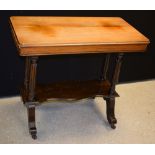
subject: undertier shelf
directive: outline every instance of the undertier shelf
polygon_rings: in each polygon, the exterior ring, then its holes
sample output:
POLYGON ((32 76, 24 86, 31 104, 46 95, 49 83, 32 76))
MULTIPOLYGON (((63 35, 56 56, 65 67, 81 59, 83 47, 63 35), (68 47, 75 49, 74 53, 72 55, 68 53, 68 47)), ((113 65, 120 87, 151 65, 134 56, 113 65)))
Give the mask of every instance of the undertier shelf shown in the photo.
MULTIPOLYGON (((49 84, 44 85, 42 84, 37 84, 35 92, 35 102, 44 102, 50 99, 55 99, 74 100, 78 100, 86 98, 92 98, 96 96, 108 97, 109 96, 110 86, 111 85, 109 81, 105 80, 105 81, 94 80, 90 80, 88 81, 70 81, 60 82, 49 84)), ((27 95, 24 89, 22 89, 22 97, 25 102, 29 100, 27 100, 27 95)), ((115 92, 113 95, 113 96, 118 97, 119 95, 115 92)))

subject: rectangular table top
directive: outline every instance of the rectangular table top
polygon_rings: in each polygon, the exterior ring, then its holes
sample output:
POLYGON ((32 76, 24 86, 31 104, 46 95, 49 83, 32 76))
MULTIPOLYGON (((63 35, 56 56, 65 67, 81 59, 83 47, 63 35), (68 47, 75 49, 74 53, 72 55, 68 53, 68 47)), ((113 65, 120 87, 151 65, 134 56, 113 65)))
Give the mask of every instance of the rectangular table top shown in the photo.
POLYGON ((94 53, 102 53, 125 52, 143 52, 146 48, 149 43, 149 39, 148 39, 142 34, 120 17, 70 17, 32 16, 14 16, 10 18, 11 29, 17 46, 19 50, 19 54, 22 56, 48 55, 63 54, 71 54, 94 53))

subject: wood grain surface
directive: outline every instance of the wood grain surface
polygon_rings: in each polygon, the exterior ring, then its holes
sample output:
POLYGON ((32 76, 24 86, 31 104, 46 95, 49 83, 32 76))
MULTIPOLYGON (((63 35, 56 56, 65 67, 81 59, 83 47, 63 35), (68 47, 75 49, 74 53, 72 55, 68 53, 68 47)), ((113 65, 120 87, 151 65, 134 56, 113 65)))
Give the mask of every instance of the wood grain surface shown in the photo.
POLYGON ((19 50, 19 54, 22 56, 45 55, 66 54, 99 53, 124 52, 143 52, 146 48, 149 43, 149 39, 148 39, 129 24, 126 21, 119 17, 57 17, 19 16, 10 17, 10 21, 11 27, 16 44, 19 50))
MULTIPOLYGON (((68 81, 58 82, 50 84, 40 84, 36 86, 35 95, 35 102, 45 102, 49 99, 56 99, 73 100, 78 100, 86 98, 93 98, 97 96, 108 97, 109 97, 109 93, 111 85, 109 81, 107 80, 103 81, 95 80, 91 80, 87 81, 68 81)), ((27 102, 28 98, 25 89, 21 89, 21 91, 22 97, 24 102, 27 102)), ((113 97, 117 97, 119 96, 115 90, 113 95, 113 97)))

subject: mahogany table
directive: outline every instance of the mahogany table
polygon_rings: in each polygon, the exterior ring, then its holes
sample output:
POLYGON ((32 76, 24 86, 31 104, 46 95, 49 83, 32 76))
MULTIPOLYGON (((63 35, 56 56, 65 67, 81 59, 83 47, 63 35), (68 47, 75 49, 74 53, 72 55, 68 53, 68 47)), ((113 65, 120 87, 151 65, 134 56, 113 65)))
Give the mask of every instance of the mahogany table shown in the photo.
POLYGON ((9 19, 14 40, 19 52, 19 55, 26 58, 26 62, 24 86, 22 89, 22 99, 27 108, 28 114, 29 131, 33 139, 37 139, 37 132, 35 120, 35 106, 42 102, 47 101, 47 99, 55 98, 68 99, 74 99, 93 98, 96 96, 102 96, 106 103, 107 119, 112 129, 114 129, 117 122, 114 111, 115 105, 115 99, 118 95, 115 89, 116 83, 117 85, 120 70, 123 56, 124 53, 135 52, 142 52, 146 50, 149 40, 129 24, 120 17, 45 17, 23 16, 24 17, 14 16, 9 19), (37 61, 39 57, 51 55, 70 54, 87 54, 98 53, 102 53, 106 54, 106 58, 104 62, 104 68, 100 79, 96 80, 80 81, 72 81, 55 83, 44 85, 36 84, 37 61), (115 67, 112 74, 112 80, 108 80, 107 75, 110 63, 110 54, 114 54, 116 58, 115 67))

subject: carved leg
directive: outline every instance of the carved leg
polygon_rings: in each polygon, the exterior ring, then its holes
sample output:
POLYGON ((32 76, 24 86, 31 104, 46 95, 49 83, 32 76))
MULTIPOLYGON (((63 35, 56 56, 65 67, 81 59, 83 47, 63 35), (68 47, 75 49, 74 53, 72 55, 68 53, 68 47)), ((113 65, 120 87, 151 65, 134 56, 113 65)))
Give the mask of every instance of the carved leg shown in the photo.
POLYGON ((109 66, 110 58, 111 55, 109 54, 107 54, 106 57, 103 71, 101 78, 101 80, 107 80, 107 74, 109 66))
POLYGON ((111 98, 107 98, 105 99, 106 101, 106 107, 107 119, 111 127, 111 128, 115 129, 116 128, 115 123, 116 125, 117 121, 115 117, 115 97, 111 98))
MULTIPOLYGON (((101 82, 105 80, 107 80, 107 75, 109 67, 109 65, 111 54, 106 54, 106 57, 104 62, 103 63, 101 74, 100 79, 101 82)), ((102 93, 102 84, 99 90, 99 95, 101 91, 102 93)))
POLYGON ((117 55, 115 68, 113 74, 111 85, 110 91, 109 94, 109 98, 105 98, 106 102, 107 110, 107 117, 108 121, 111 126, 111 128, 115 129, 116 128, 114 124, 118 123, 117 122, 116 118, 115 117, 115 110, 114 112, 115 106, 115 97, 113 97, 115 91, 115 87, 118 81, 120 70, 122 62, 123 54, 121 53, 117 55))
POLYGON ((28 91, 29 85, 28 87, 29 83, 29 79, 30 69, 30 58, 28 57, 26 57, 25 66, 25 73, 24 86, 24 90, 26 95, 26 99, 23 101, 24 106, 26 101, 25 100, 27 100, 28 95, 28 91))
POLYGON ((110 96, 114 94, 115 90, 115 87, 118 82, 120 71, 123 58, 123 55, 125 54, 121 53, 117 55, 115 67, 113 74, 111 85, 110 94, 110 96))
POLYGON ((33 139, 36 139, 37 137, 37 132, 35 120, 35 105, 34 101, 35 93, 36 77, 37 61, 38 57, 31 57, 30 60, 30 64, 29 77, 28 92, 28 102, 25 104, 27 105, 28 119, 29 131, 33 139))
POLYGON ((33 104, 30 103, 27 103, 27 107, 28 117, 28 121, 29 131, 33 139, 37 139, 37 131, 35 121, 35 104, 31 103, 33 104))

